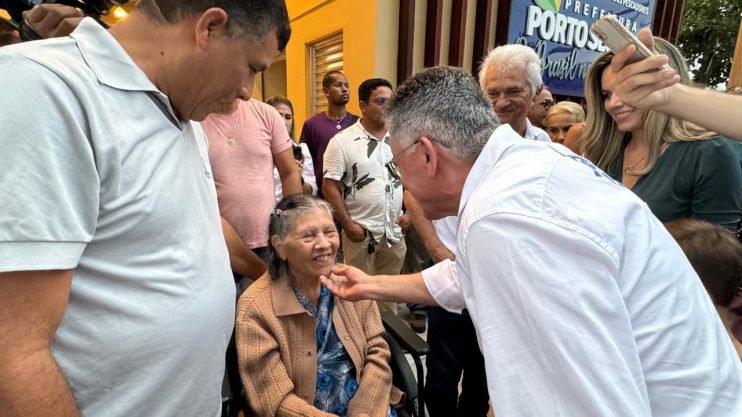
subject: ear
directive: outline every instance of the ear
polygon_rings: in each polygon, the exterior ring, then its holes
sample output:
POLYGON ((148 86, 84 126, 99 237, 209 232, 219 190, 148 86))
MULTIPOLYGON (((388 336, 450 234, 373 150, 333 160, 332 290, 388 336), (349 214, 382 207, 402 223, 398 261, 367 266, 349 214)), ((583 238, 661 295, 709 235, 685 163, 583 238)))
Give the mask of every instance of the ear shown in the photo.
POLYGON ((324 95, 329 98, 330 92, 328 87, 323 87, 323 89, 322 90, 324 95))
POLYGON ((273 235, 271 238, 271 244, 274 248, 282 260, 286 260, 286 256, 283 252, 284 248, 280 238, 279 239, 278 235, 273 235))
POLYGON ((359 107, 362 113, 366 113, 365 112, 368 106, 368 103, 363 101, 359 100, 359 107))
POLYGON ((438 166, 441 160, 441 156, 439 153, 439 149, 435 146, 434 142, 425 136, 421 136, 419 140, 419 146, 422 147, 422 155, 425 159, 424 164, 424 169, 427 174, 432 177, 436 174, 438 166))
POLYGON ((226 28, 229 17, 223 9, 214 7, 208 9, 198 16, 195 26, 196 43, 198 47, 205 48, 209 42, 221 36, 226 36, 226 28))

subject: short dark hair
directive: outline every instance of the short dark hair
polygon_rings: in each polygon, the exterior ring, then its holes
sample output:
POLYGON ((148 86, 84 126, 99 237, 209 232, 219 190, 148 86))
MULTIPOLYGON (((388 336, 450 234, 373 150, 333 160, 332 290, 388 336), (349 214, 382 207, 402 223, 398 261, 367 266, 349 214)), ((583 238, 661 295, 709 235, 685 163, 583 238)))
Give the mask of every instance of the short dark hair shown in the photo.
POLYGON ((324 75, 322 82, 323 89, 324 88, 329 88, 333 82, 333 76, 336 75, 340 75, 344 77, 345 77, 344 73, 342 71, 336 70, 332 70, 324 75))
POLYGON ((141 0, 138 6, 139 10, 155 20, 176 23, 190 16, 201 13, 212 7, 223 9, 229 17, 227 24, 227 33, 234 38, 246 36, 256 40, 261 40, 268 32, 272 31, 276 33, 279 51, 284 51, 291 34, 285 0, 141 0))
POLYGON ((378 88, 383 86, 393 90, 392 84, 388 80, 381 78, 374 78, 363 81, 360 85, 358 91, 358 96, 360 101, 367 102, 370 98, 372 93, 378 88))
POLYGON ((718 225, 695 219, 679 219, 664 224, 682 249, 704 285, 715 305, 728 308, 742 283, 742 245, 731 232, 718 225))

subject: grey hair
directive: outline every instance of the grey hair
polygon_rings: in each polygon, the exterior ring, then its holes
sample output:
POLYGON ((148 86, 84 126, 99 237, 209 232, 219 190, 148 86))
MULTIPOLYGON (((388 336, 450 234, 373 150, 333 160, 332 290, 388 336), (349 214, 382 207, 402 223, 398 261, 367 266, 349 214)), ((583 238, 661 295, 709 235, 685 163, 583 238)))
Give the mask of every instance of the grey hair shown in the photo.
POLYGON ((409 145, 420 136, 428 136, 451 150, 456 157, 463 160, 476 159, 492 133, 500 124, 491 106, 473 77, 460 68, 442 66, 430 68, 416 74, 402 83, 386 106, 384 113, 391 138, 404 147, 409 145))
POLYGON ((495 66, 501 70, 509 70, 520 64, 526 65, 526 77, 531 89, 531 96, 536 94, 543 84, 542 77, 541 60, 532 48, 524 45, 514 44, 510 44, 497 47, 491 50, 481 64, 479 72, 479 82, 482 89, 485 88, 486 75, 488 67, 495 66))
POLYGON ((138 9, 156 21, 162 22, 175 23, 193 15, 200 14, 213 7, 220 8, 226 12, 229 17, 227 24, 227 34, 232 38, 241 38, 246 37, 259 42, 270 31, 275 31, 278 42, 278 50, 283 51, 290 37, 291 31, 289 24, 285 0, 139 0, 138 9))
POLYGON ((288 263, 280 257, 272 242, 272 237, 277 236, 279 241, 283 242, 293 229, 295 220, 299 216, 320 209, 325 209, 332 217, 333 211, 330 205, 325 201, 311 196, 300 194, 293 194, 282 199, 273 210, 270 216, 269 225, 269 235, 271 238, 268 243, 268 272, 272 279, 278 279, 287 274, 288 263))

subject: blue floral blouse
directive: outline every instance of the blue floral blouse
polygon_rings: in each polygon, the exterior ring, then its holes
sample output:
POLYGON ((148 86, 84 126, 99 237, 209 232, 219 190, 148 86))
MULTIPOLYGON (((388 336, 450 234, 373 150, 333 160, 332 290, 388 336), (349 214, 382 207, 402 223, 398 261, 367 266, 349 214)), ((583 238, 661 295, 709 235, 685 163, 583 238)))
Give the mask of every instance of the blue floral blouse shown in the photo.
MULTIPOLYGON (((358 383, 356 377, 356 370, 352 361, 337 335, 332 322, 332 313, 334 305, 334 298, 324 286, 321 288, 319 306, 315 307, 303 293, 294 287, 293 290, 298 300, 305 310, 316 318, 317 364, 317 378, 315 395, 313 405, 320 410, 345 417, 350 400, 355 394, 358 388, 358 383)), ((387 417, 397 417, 396 413, 390 406, 387 417)))

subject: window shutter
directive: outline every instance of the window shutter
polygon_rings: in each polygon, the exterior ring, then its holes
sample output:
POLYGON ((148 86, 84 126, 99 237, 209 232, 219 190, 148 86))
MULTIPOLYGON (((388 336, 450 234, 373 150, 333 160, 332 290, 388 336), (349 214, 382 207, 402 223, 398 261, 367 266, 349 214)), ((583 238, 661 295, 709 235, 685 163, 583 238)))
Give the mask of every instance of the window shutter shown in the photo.
POLYGON ((323 92, 322 79, 328 72, 336 70, 343 71, 343 44, 342 31, 334 34, 319 40, 310 45, 310 60, 312 67, 311 77, 312 93, 310 114, 315 114, 327 110, 328 106, 327 100, 323 92))

